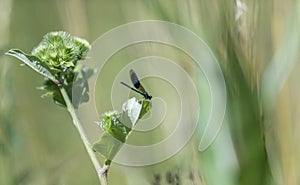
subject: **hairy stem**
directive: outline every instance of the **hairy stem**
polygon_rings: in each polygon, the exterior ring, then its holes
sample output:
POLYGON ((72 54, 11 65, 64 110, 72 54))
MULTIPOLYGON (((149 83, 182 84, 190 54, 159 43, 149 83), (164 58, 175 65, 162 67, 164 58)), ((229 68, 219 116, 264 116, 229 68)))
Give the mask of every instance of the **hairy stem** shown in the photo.
POLYGON ((64 99, 67 106, 68 111, 70 114, 73 120, 73 123, 75 126, 87 151, 92 162, 97 172, 98 177, 100 181, 101 185, 107 185, 107 173, 109 166, 105 165, 102 168, 89 142, 88 141, 85 133, 81 123, 80 122, 78 118, 73 105, 66 91, 62 86, 60 89, 60 91, 64 99))

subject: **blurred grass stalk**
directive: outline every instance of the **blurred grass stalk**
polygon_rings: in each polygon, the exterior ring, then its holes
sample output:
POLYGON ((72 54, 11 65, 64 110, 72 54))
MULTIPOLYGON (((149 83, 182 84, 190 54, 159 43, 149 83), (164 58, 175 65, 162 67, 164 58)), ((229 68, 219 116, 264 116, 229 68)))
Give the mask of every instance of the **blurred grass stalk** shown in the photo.
POLYGON ((11 67, 9 63, 4 61, 5 59, 2 54, 6 49, 9 42, 10 35, 9 34, 10 19, 12 2, 11 0, 2 0, 0 8, 0 20, 1 24, 0 29, 0 49, 1 53, 0 60, 0 79, 1 83, 0 90, 0 184, 5 184, 9 185, 14 183, 12 182, 16 182, 14 177, 15 173, 12 166, 13 166, 14 157, 13 153, 14 137, 15 132, 14 129, 13 117, 14 117, 13 105, 14 103, 11 94, 12 94, 11 75, 11 67))
MULTIPOLYGON (((300 153, 296 143, 300 138, 298 133, 299 131, 299 106, 300 101, 299 96, 299 84, 298 80, 299 76, 299 65, 300 33, 300 16, 299 12, 300 6, 300 1, 290 1, 290 6, 285 18, 279 24, 284 28, 282 31, 282 35, 278 42, 278 46, 262 77, 262 81, 261 88, 265 113, 265 125, 266 145, 273 176, 277 184, 287 184, 295 185, 300 183, 299 160, 300 153)), ((276 8, 281 9, 281 7, 276 8)))
MULTIPOLYGON (((236 183, 241 185, 264 184, 285 184, 294 185, 299 184, 299 171, 296 167, 296 156, 299 156, 293 148, 297 139, 291 125, 297 124, 291 120, 283 118, 284 114, 279 102, 279 96, 282 92, 282 86, 290 74, 293 67, 299 60, 299 54, 295 51, 299 51, 299 1, 290 1, 285 3, 278 1, 249 1, 245 2, 233 1, 215 2, 215 10, 205 8, 201 9, 201 15, 205 19, 213 13, 211 20, 203 20, 207 27, 206 30, 209 42, 218 57, 226 79, 228 94, 228 115, 231 132, 231 136, 234 144, 239 166, 238 179, 236 183), (278 25, 284 31, 282 36, 276 29, 278 25), (276 40, 280 37, 282 41, 277 45, 276 40), (237 16, 238 11, 243 13, 237 16), (242 4, 245 8, 240 9, 242 4)), ((284 94, 285 101, 290 101, 290 95, 284 94)), ((203 1, 204 8, 212 6, 203 1)), ((290 109, 297 108, 289 106, 290 109)), ((287 110, 288 114, 292 113, 287 110)))
MULTIPOLYGON (((218 55, 220 59, 226 81, 228 93, 228 111, 229 125, 234 146, 239 166, 239 171, 237 175, 238 179, 236 184, 246 185, 255 184, 262 184, 266 185, 271 183, 270 181, 269 162, 265 148, 263 124, 262 114, 259 90, 259 68, 255 65, 260 65, 259 60, 268 61, 261 58, 257 59, 261 53, 256 53, 257 49, 255 37, 261 37, 263 32, 263 34, 271 31, 269 14, 272 12, 269 2, 264 2, 254 1, 244 5, 242 10, 241 1, 228 1, 222 5, 220 2, 220 15, 223 19, 218 30, 222 30, 222 46, 219 46, 218 55), (262 12, 260 11, 264 11, 263 16, 259 16, 262 12), (265 29, 262 33, 260 29, 265 29), (241 14, 237 15, 240 10, 241 14)), ((269 34, 264 36, 264 42, 262 46, 266 46, 271 41, 269 34)), ((260 55, 267 60, 271 48, 266 47, 264 49, 267 55, 260 55)))
POLYGON ((60 1, 62 0, 58 0, 56 1, 58 12, 59 12, 59 16, 63 24, 62 25, 64 26, 64 30, 66 30, 71 33, 75 35, 78 35, 82 37, 87 37, 88 35, 88 27, 87 23, 88 23, 86 3, 84 0, 68 0, 60 1))

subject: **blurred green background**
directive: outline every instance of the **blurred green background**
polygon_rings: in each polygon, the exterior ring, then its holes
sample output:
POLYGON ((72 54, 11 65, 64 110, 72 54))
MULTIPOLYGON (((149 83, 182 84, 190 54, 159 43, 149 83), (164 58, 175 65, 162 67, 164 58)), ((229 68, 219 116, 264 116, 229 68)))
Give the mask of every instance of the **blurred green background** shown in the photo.
MULTIPOLYGON (((300 90, 299 81, 300 67, 299 63, 300 33, 300 0, 245 1, 199 0, 166 0, 162 1, 132 0, 123 1, 119 0, 104 1, 62 0, 45 1, 33 0, 0 0, 0 171, 0 184, 7 185, 27 184, 34 185, 56 185, 99 184, 96 174, 86 152, 66 110, 53 104, 50 100, 40 98, 41 92, 35 89, 42 84, 43 79, 27 67, 20 67, 20 62, 3 54, 11 48, 19 48, 28 53, 37 45, 45 34, 51 31, 64 30, 73 35, 85 38, 91 43, 102 34, 119 25, 134 21, 155 19, 173 22, 190 29, 208 43, 218 60, 225 78, 227 89, 227 107, 224 125, 214 143, 204 153, 197 150, 200 137, 196 134, 204 131, 200 125, 196 133, 184 149, 167 161, 147 167, 131 167, 112 164, 109 174, 109 184, 170 184, 167 179, 178 178, 181 184, 230 185, 262 185, 267 184, 300 185, 300 148, 298 144, 300 137, 300 90)), ((107 90, 114 76, 124 63, 113 62, 132 59, 149 54, 181 59, 179 64, 190 74, 194 81, 202 82, 201 74, 188 62, 189 58, 177 50, 152 43, 137 45, 130 49, 130 55, 119 52, 106 67, 107 80, 97 88, 105 95, 99 97, 99 102, 108 98, 110 94, 107 90), (135 48, 139 47, 138 54, 134 55, 135 48)), ((147 85, 147 90, 158 97, 159 93, 154 85, 147 85)), ((111 109, 109 103, 99 103, 99 110, 106 111, 111 109)), ((199 99, 206 100, 210 96, 205 90, 199 99)))

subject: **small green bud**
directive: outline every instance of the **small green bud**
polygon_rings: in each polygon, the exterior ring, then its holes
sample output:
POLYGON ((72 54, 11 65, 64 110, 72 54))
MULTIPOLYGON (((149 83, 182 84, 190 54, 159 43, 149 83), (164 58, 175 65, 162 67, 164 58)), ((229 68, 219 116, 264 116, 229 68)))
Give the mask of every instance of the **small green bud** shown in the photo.
POLYGON ((45 35, 40 43, 37 47, 33 49, 32 54, 40 59, 43 63, 47 65, 50 70, 55 74, 61 72, 67 68, 74 68, 78 61, 84 59, 91 48, 90 44, 86 40, 76 37, 72 36, 66 32, 62 31, 57 32, 51 32, 45 35))

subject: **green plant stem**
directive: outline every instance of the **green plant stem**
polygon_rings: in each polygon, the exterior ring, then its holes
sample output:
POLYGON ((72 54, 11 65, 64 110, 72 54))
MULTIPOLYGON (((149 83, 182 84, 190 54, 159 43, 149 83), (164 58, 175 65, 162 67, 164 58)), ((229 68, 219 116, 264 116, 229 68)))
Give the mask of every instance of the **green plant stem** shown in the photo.
POLYGON ((109 166, 110 165, 103 165, 103 167, 102 168, 89 142, 88 141, 85 133, 81 123, 80 122, 78 118, 73 105, 66 91, 62 86, 60 89, 60 91, 65 101, 68 111, 70 114, 73 120, 73 124, 74 124, 80 136, 85 147, 94 166, 97 172, 101 185, 107 185, 107 174, 109 166))

